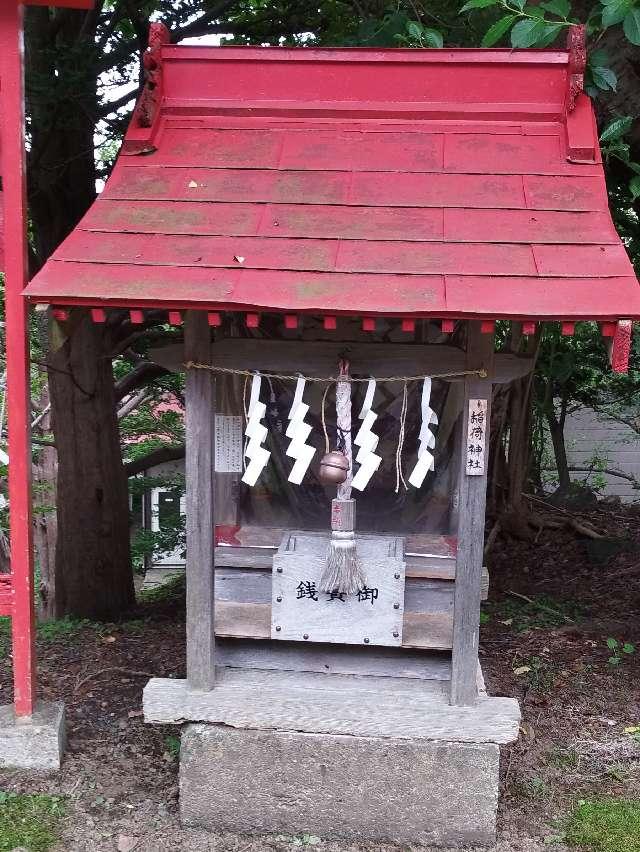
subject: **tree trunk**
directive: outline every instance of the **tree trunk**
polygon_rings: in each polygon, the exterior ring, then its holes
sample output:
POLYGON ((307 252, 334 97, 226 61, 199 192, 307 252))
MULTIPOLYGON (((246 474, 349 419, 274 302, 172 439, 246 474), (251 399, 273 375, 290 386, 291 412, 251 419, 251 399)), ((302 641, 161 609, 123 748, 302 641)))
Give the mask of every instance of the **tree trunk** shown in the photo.
MULTIPOLYGON (((506 385, 494 385, 490 445, 490 478, 489 501, 491 512, 496 515, 506 512, 512 514, 527 512, 523 502, 523 495, 529 478, 532 440, 532 406, 533 372, 506 385)), ((511 338, 507 343, 507 348, 514 353, 521 351, 536 360, 538 351, 540 329, 535 337, 523 341, 518 325, 513 324, 511 338)))
POLYGON ((570 491, 571 481, 564 436, 564 425, 562 421, 557 418, 552 403, 551 408, 547 408, 545 414, 551 438, 558 479, 558 488, 556 493, 562 495, 566 494, 570 491))
POLYGON ((29 213, 33 222, 34 266, 41 266, 65 237, 70 233, 95 199, 94 131, 98 113, 97 70, 95 60, 95 23, 91 27, 87 13, 59 9, 53 18, 48 8, 28 8, 25 17, 26 41, 26 90, 31 142, 28 160, 29 213))
POLYGON ((66 615, 96 619, 114 619, 134 603, 134 592, 129 540, 128 488, 122 460, 115 408, 115 397, 109 334, 103 325, 94 324, 85 310, 74 310, 68 324, 69 335, 57 345, 52 341, 49 356, 49 382, 52 406, 52 419, 58 459, 57 505, 58 527, 55 573, 55 602, 53 613, 58 617, 66 615))
MULTIPOLYGON (((53 323, 48 357, 52 424, 57 452, 57 537, 54 566, 44 563, 42 612, 48 617, 74 616, 93 618, 115 618, 134 602, 129 543, 128 491, 121 457, 108 329, 93 324, 84 312, 74 310, 72 320, 63 328, 53 323)), ((98 110, 95 16, 82 12, 30 8, 26 17, 28 110, 31 122, 31 149, 29 155, 29 203, 34 235, 34 267, 41 266, 87 210, 95 198, 94 131, 98 110)), ((55 539, 55 528, 39 530, 45 560, 55 539)))

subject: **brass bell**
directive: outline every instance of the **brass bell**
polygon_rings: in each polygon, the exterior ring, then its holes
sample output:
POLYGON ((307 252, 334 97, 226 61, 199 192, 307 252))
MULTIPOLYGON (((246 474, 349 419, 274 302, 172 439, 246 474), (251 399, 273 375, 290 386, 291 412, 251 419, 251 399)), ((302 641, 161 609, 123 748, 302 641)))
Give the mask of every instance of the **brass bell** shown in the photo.
POLYGON ((341 485, 347 478, 349 467, 349 461, 344 453, 334 450, 324 455, 320 462, 319 475, 320 480, 325 484, 330 484, 341 485))

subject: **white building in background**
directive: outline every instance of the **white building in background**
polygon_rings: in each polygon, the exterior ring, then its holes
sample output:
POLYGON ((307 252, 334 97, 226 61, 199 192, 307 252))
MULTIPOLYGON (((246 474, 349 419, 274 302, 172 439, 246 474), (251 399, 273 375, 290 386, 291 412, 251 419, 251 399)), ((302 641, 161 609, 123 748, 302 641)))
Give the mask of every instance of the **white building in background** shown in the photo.
POLYGON ((640 490, 635 490, 631 481, 599 471, 604 467, 621 471, 636 477, 640 482, 640 435, 628 425, 598 413, 589 408, 582 408, 568 415, 565 425, 565 443, 570 467, 593 467, 593 473, 583 472, 571 472, 572 480, 586 483, 594 487, 604 482, 604 488, 598 492, 603 496, 618 497, 625 502, 640 501, 640 490))

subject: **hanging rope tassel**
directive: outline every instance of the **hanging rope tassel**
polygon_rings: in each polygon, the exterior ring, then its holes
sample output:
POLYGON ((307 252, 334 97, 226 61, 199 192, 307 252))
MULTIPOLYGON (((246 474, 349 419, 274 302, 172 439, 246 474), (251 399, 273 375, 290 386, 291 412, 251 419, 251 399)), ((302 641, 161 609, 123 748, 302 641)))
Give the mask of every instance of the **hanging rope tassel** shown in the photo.
POLYGON ((349 368, 348 361, 344 360, 340 362, 340 368, 336 386, 336 416, 338 439, 338 449, 343 452, 348 462, 348 469, 345 481, 338 486, 337 497, 332 501, 331 520, 332 531, 327 553, 326 565, 320 580, 320 589, 328 593, 335 592, 348 595, 354 594, 366 586, 366 578, 363 567, 358 556, 355 529, 356 501, 351 498, 352 466, 351 417, 351 385, 348 372, 349 368))

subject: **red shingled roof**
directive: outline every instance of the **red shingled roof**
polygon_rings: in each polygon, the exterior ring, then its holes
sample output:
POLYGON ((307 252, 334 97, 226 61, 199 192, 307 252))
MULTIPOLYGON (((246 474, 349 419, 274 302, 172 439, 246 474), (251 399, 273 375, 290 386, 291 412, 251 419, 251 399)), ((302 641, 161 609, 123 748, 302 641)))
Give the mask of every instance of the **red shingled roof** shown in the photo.
MULTIPOLYGON (((0 190, 0 272, 4 271, 4 211, 3 194, 0 190)), ((0 128, 2 124, 2 115, 0 111, 0 128)), ((0 136, 0 146, 1 144, 1 134, 0 136)), ((1 174, 0 179, 1 181, 1 174)))
POLYGON ((568 51, 296 49, 211 48, 164 45, 160 30, 146 62, 153 83, 139 102, 120 157, 102 196, 25 291, 33 301, 96 306, 146 306, 407 316, 612 320, 640 316, 640 287, 610 217, 592 107, 580 91, 580 58, 568 51))

